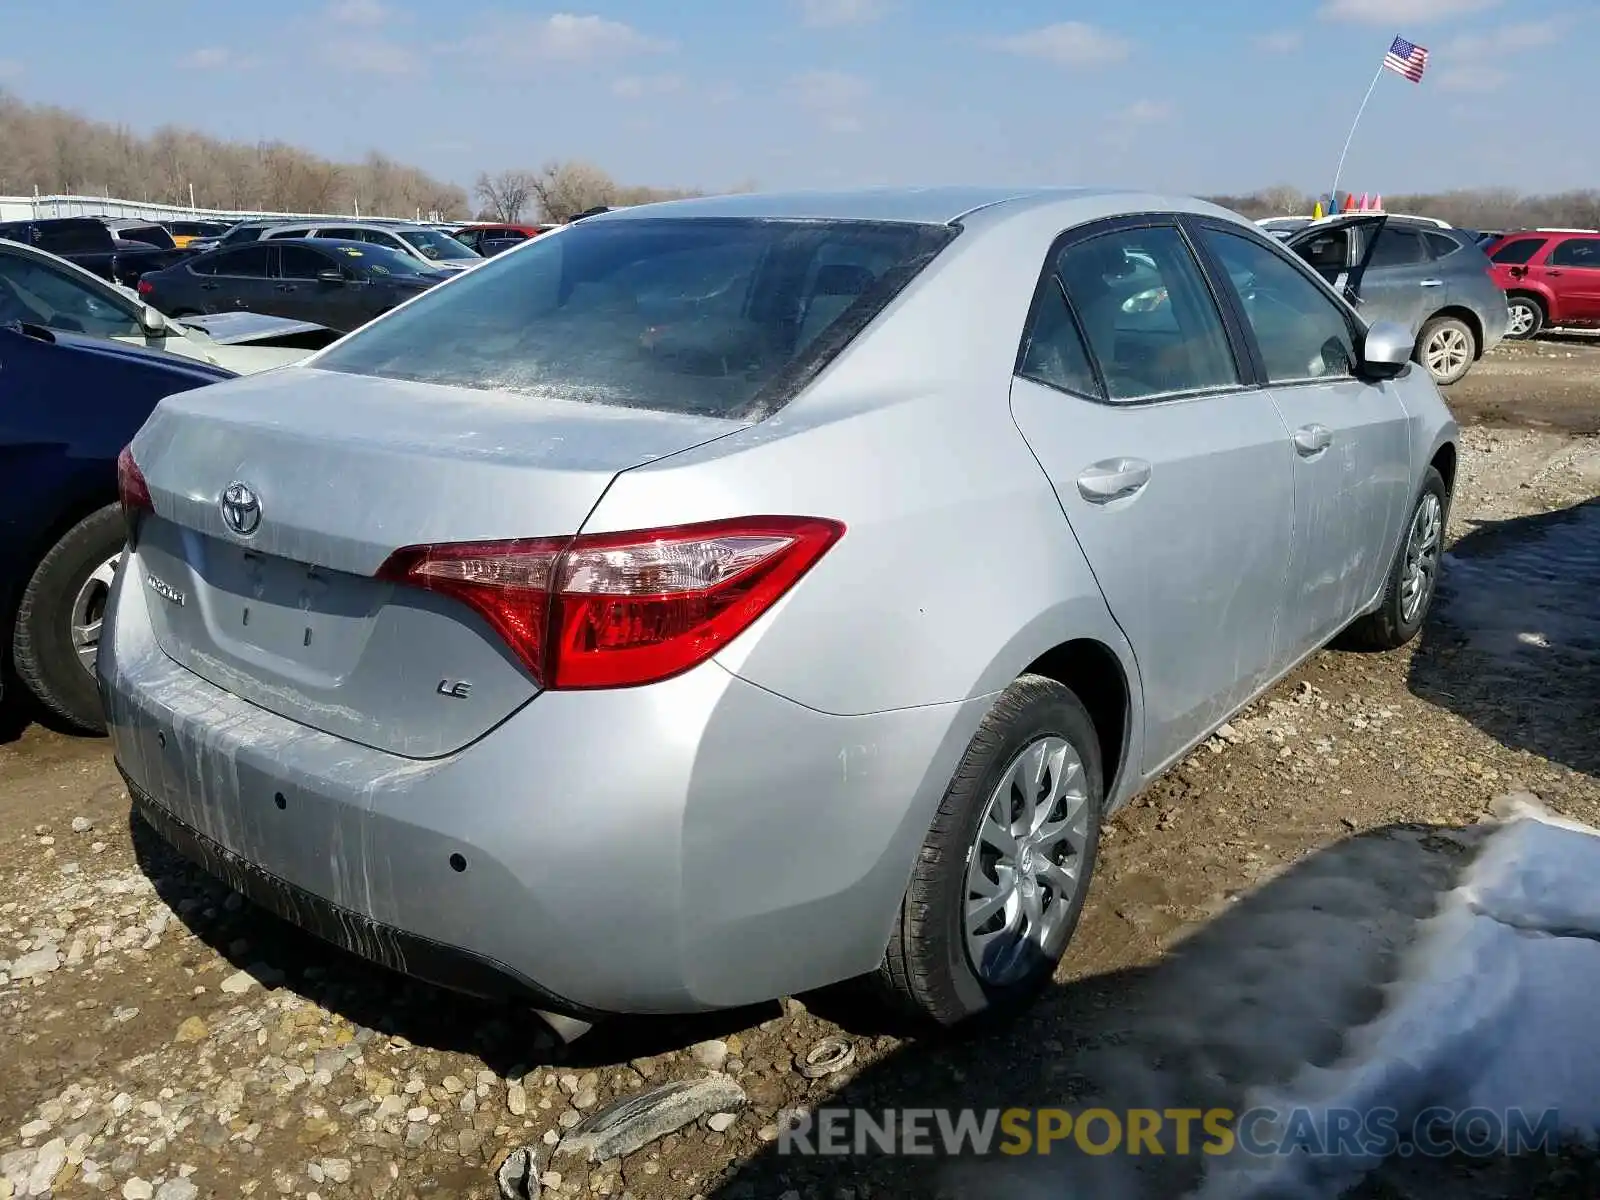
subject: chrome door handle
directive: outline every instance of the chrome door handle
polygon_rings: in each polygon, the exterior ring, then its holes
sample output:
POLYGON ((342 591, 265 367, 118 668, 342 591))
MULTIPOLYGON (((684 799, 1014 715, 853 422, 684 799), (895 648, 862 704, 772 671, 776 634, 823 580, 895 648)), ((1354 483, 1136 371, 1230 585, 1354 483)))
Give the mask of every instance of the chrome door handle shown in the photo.
POLYGON ((1444 281, 1439 279, 1426 279, 1419 282, 1419 286, 1426 288, 1434 288, 1444 286, 1444 281))
POLYGON ((1137 493, 1148 483, 1152 473, 1151 465, 1143 460, 1128 458, 1117 458, 1102 461, 1085 468, 1078 476, 1076 482, 1080 494, 1091 503, 1102 504, 1137 493))
POLYGON ((1312 424, 1294 430, 1293 439, 1297 452, 1305 457, 1317 455, 1328 448, 1332 440, 1332 434, 1327 428, 1319 424, 1312 424))

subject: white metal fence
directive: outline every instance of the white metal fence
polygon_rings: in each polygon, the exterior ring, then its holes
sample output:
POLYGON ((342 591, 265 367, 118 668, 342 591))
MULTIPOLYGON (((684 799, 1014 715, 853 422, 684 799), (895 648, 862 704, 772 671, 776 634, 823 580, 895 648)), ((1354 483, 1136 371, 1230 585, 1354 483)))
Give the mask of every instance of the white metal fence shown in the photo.
MULTIPOLYGON (((80 216, 106 216, 116 218, 134 218, 161 222, 171 220, 214 220, 231 222, 254 218, 282 218, 286 220, 322 219, 348 219, 352 217, 392 215, 356 211, 352 213, 278 212, 248 210, 222 210, 186 207, 116 198, 75 195, 50 195, 46 196, 0 196, 0 221, 9 221, 80 216)), ((419 210, 414 219, 438 220, 438 213, 424 213, 419 210)))

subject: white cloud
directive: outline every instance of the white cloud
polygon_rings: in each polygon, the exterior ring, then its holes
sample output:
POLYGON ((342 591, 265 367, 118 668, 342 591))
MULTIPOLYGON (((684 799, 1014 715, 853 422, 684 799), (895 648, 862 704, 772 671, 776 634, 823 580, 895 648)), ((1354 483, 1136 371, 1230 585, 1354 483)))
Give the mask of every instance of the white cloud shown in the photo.
POLYGON ((1501 0, 1327 0, 1319 12, 1322 18, 1388 26, 1443 20, 1483 11, 1497 6, 1501 0))
POLYGON ((1461 35, 1451 40, 1440 48, 1438 57, 1442 59, 1482 59, 1501 56, 1514 51, 1540 48, 1555 43, 1561 34, 1561 24, 1557 19, 1508 25, 1490 33, 1461 35))
POLYGON ((514 64, 551 63, 583 64, 675 49, 672 42, 648 35, 628 24, 595 15, 558 13, 542 18, 513 18, 495 23, 495 33, 471 37, 458 45, 462 50, 514 64))
POLYGON ((11 59, 0 59, 0 82, 18 79, 24 74, 24 66, 20 61, 11 59))
POLYGON ((842 26, 866 24, 878 21, 888 12, 891 6, 890 0, 800 0, 801 14, 804 25, 815 28, 834 28, 842 26))
POLYGON ((676 93, 682 91, 685 85, 685 79, 679 75, 656 75, 652 76, 627 76, 616 79, 612 85, 612 93, 622 99, 639 99, 676 93))
POLYGON ((1448 68, 1440 71, 1437 82, 1442 89, 1450 92, 1483 93, 1498 91, 1511 79, 1510 73, 1500 68, 1483 65, 1471 65, 1448 68))
POLYGON ((328 19, 341 24, 368 27, 375 27, 386 23, 391 17, 390 10, 379 0, 331 0, 327 7, 325 15, 328 19))
POLYGON ((873 89, 865 79, 838 71, 818 70, 795 75, 790 81, 790 91, 797 103, 834 132, 853 133, 863 129, 863 121, 856 110, 866 102, 873 89))
POLYGON ((1563 32, 1562 22, 1555 19, 1507 25, 1491 32, 1460 35, 1442 46, 1431 60, 1438 66, 1437 82, 1442 89, 1455 92, 1482 93, 1498 91, 1512 79, 1513 73, 1504 67, 1506 59, 1519 53, 1542 48, 1555 43, 1563 32))
POLYGON ((1171 105, 1164 102, 1145 99, 1138 101, 1117 113, 1119 119, 1130 124, 1145 125, 1165 121, 1171 117, 1173 112, 1171 105))
POLYGON ((1088 66, 1127 59, 1133 45, 1126 39, 1084 22, 1068 21, 1058 23, 1020 34, 992 39, 990 44, 993 48, 1019 55, 1038 58, 1058 64, 1088 66))
POLYGON ((1303 35, 1297 31, 1278 31, 1258 35, 1252 39, 1254 46, 1259 50, 1267 53, 1284 54, 1291 53, 1300 49, 1304 41, 1303 35))
POLYGON ((231 51, 223 47, 212 46, 197 49, 184 56, 181 61, 183 66, 197 70, 217 70, 236 65, 237 61, 231 51))
POLYGON ((397 43, 383 40, 329 42, 321 51, 323 59, 330 64, 362 73, 397 76, 420 74, 423 69, 423 61, 414 51, 397 43))

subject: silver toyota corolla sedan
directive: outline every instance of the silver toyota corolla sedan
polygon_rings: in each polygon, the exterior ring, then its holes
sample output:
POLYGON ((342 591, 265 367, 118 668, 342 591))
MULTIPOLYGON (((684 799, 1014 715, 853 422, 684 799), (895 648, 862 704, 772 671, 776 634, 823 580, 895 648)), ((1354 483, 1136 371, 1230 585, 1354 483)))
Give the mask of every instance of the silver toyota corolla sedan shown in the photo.
POLYGON ((477 994, 523 998, 571 1034, 604 1013, 675 1013, 755 1002, 865 975, 911 1012, 942 1025, 1025 998, 1047 981, 1078 923, 1104 819, 1289 669, 1337 636, 1369 648, 1399 647, 1419 631, 1435 586, 1457 455, 1455 427, 1405 328, 1364 323, 1304 261, 1240 217, 1194 199, 1094 190, 903 189, 691 200, 604 213, 495 258, 292 368, 168 397, 122 457, 119 480, 131 531, 98 662, 115 752, 138 810, 165 838, 241 891, 323 937, 402 971, 477 994))

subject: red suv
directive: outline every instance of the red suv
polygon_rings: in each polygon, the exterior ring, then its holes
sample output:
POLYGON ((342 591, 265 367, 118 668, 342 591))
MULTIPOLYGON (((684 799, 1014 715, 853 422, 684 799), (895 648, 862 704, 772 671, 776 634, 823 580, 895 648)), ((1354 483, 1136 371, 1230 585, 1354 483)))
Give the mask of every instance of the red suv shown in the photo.
POLYGON ((1600 328, 1600 230, 1561 230, 1541 229, 1503 234, 1487 247, 1496 282, 1507 292, 1510 316, 1507 337, 1527 340, 1548 327, 1600 328))

